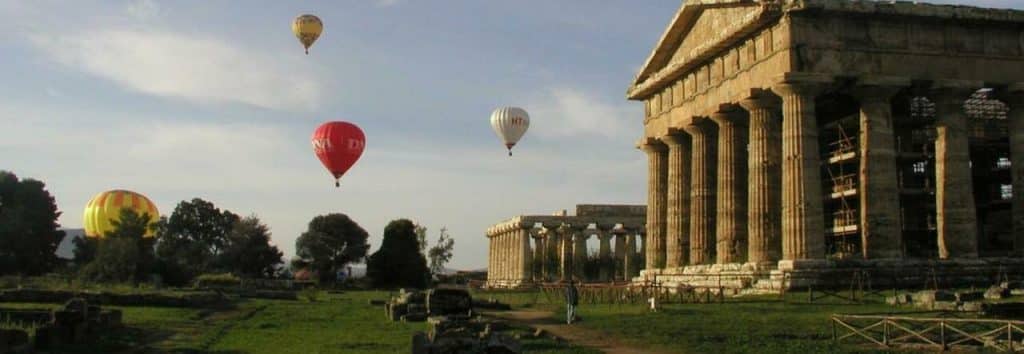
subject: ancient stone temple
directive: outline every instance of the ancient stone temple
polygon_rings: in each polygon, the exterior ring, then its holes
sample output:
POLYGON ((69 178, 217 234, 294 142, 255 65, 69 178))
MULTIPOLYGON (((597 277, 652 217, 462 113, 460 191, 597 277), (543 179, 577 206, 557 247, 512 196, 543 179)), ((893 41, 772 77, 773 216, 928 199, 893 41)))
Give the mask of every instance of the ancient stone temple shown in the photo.
POLYGON ((908 2, 829 0, 686 0, 678 11, 628 90, 627 98, 645 103, 644 132, 638 146, 648 157, 647 265, 636 281, 695 284, 712 281, 734 288, 795 286, 822 282, 843 269, 889 270, 886 280, 900 283, 901 275, 946 274, 952 277, 1003 273, 1023 274, 1024 236, 1024 12, 908 2))
POLYGON ((491 287, 518 287, 538 283, 568 281, 603 282, 628 281, 639 274, 639 270, 644 267, 644 222, 646 207, 642 205, 576 205, 576 215, 569 215, 564 211, 550 215, 521 215, 499 223, 487 229, 486 234, 489 240, 488 272, 486 286, 491 287), (599 241, 595 254, 588 255, 587 240, 594 236, 599 241))

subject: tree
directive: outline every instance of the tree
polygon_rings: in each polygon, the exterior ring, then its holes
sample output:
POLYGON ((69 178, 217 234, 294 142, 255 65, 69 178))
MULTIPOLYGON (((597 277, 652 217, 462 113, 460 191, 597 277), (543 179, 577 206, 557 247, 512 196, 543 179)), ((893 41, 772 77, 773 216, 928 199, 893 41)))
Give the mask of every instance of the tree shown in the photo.
POLYGON ((419 224, 415 224, 415 232, 419 246, 419 251, 424 254, 427 250, 428 241, 427 240, 427 228, 419 224))
POLYGON ((83 236, 72 240, 73 246, 73 263, 78 267, 83 266, 91 262, 95 257, 98 247, 98 238, 83 236))
POLYGON ((140 214, 128 208, 123 208, 120 213, 119 219, 112 222, 114 228, 104 234, 103 238, 99 240, 94 259, 84 267, 80 275, 87 280, 109 282, 136 282, 144 281, 150 273, 154 262, 153 239, 144 237, 150 226, 152 217, 147 214, 140 214))
POLYGON ((0 170, 0 274, 19 274, 36 275, 50 271, 60 263, 55 251, 66 234, 60 229, 57 220, 60 215, 53 196, 47 191, 43 182, 31 179, 20 179, 12 173, 0 170))
POLYGON ((274 276, 277 266, 282 263, 283 254, 277 247, 270 244, 271 235, 269 229, 254 215, 245 218, 235 223, 227 238, 227 243, 220 257, 220 264, 222 268, 229 270, 236 275, 247 277, 258 277, 269 278, 274 276))
POLYGON ((310 222, 307 229, 296 241, 296 253, 299 258, 298 262, 293 260, 293 264, 305 264, 318 275, 321 281, 328 281, 334 278, 337 271, 344 268, 350 263, 362 261, 369 250, 368 233, 345 214, 337 213, 315 216, 310 222))
POLYGON ((161 268, 172 269, 182 272, 187 279, 200 274, 216 271, 217 260, 228 243, 228 236, 236 222, 240 219, 238 215, 226 210, 221 210, 209 202, 195 197, 190 201, 183 201, 178 204, 168 219, 160 223, 157 234, 157 246, 156 253, 162 264, 161 268))
POLYGON ((454 241, 448 233, 446 227, 441 227, 439 238, 434 246, 430 248, 428 255, 430 262, 430 273, 436 276, 443 273, 445 265, 449 262, 453 254, 454 245, 454 241))
POLYGON ((371 280, 374 287, 383 288, 405 287, 420 288, 426 287, 429 276, 426 260, 421 252, 415 231, 415 226, 409 219, 398 219, 390 222, 385 228, 383 241, 379 250, 369 257, 367 265, 367 275, 371 280))

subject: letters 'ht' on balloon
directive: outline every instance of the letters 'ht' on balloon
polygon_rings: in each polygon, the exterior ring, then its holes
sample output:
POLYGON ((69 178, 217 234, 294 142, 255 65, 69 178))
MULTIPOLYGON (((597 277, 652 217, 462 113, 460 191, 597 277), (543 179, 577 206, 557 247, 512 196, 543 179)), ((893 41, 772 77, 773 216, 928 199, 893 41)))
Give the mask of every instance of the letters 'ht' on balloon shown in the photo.
POLYGON ((528 129, 530 121, 529 116, 525 110, 517 107, 503 107, 495 110, 492 114, 490 120, 491 125, 494 131, 507 147, 509 156, 511 156, 511 150, 528 129))
POLYGON ((334 177, 336 181, 336 187, 341 185, 338 181, 355 163, 360 157, 365 147, 365 136, 362 130, 352 123, 341 121, 334 121, 321 124, 314 132, 311 139, 313 151, 326 168, 334 177))
MULTIPOLYGON (((160 218, 159 213, 154 203, 146 197, 138 193, 125 190, 110 190, 96 195, 87 203, 83 215, 83 220, 86 236, 99 238, 103 237, 105 233, 113 230, 112 221, 119 221, 121 210, 125 208, 131 209, 140 214, 149 214, 151 223, 157 222, 160 218)), ((150 229, 143 235, 147 237, 154 237, 154 231, 150 229)))
POLYGON ((322 33, 323 29, 323 25, 320 19, 316 16, 309 14, 304 14, 295 18, 292 24, 292 30, 294 34, 302 44, 304 46, 306 54, 308 55, 309 49, 322 33))

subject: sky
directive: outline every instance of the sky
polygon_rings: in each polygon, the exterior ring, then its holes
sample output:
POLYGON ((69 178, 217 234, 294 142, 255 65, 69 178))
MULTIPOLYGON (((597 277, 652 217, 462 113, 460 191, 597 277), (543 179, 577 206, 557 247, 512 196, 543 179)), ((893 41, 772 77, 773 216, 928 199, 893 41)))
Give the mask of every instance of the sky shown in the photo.
MULTIPOLYGON (((273 232, 272 240, 290 259, 296 239, 315 215, 345 212, 369 232, 373 251, 380 245, 383 227, 392 219, 408 218, 427 227, 431 242, 445 226, 456 242, 451 268, 474 269, 486 266, 486 227, 520 214, 547 214, 583 203, 646 203, 646 159, 633 145, 642 132, 642 104, 625 100, 626 89, 680 5, 680 0, 530 0, 506 1, 432 0, 248 1, 34 1, 0 0, 0 169, 45 182, 62 212, 61 227, 81 228, 84 204, 95 194, 109 189, 129 189, 149 196, 166 216, 179 201, 201 198, 241 215, 257 215, 273 232), (367 135, 366 151, 337 187, 312 152, 309 137, 320 123, 340 119, 358 124, 367 135), (510 158, 488 124, 491 110, 510 104, 530 111, 531 127, 510 158), (303 13, 317 14, 326 26, 307 57, 289 29, 292 18, 303 13)), ((1024 9, 1024 0, 958 1, 962 4, 1024 9)))

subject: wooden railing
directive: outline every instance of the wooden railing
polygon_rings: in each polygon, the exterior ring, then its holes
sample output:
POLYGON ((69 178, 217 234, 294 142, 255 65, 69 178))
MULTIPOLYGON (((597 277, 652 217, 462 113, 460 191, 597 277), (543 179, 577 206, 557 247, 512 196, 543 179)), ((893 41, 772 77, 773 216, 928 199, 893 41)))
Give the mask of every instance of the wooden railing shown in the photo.
POLYGON ((860 340, 886 348, 902 346, 913 346, 941 350, 948 350, 955 346, 968 346, 990 348, 1000 351, 1013 352, 1024 350, 1024 321, 994 319, 938 318, 883 315, 854 315, 836 314, 831 316, 832 336, 835 342, 860 340))

